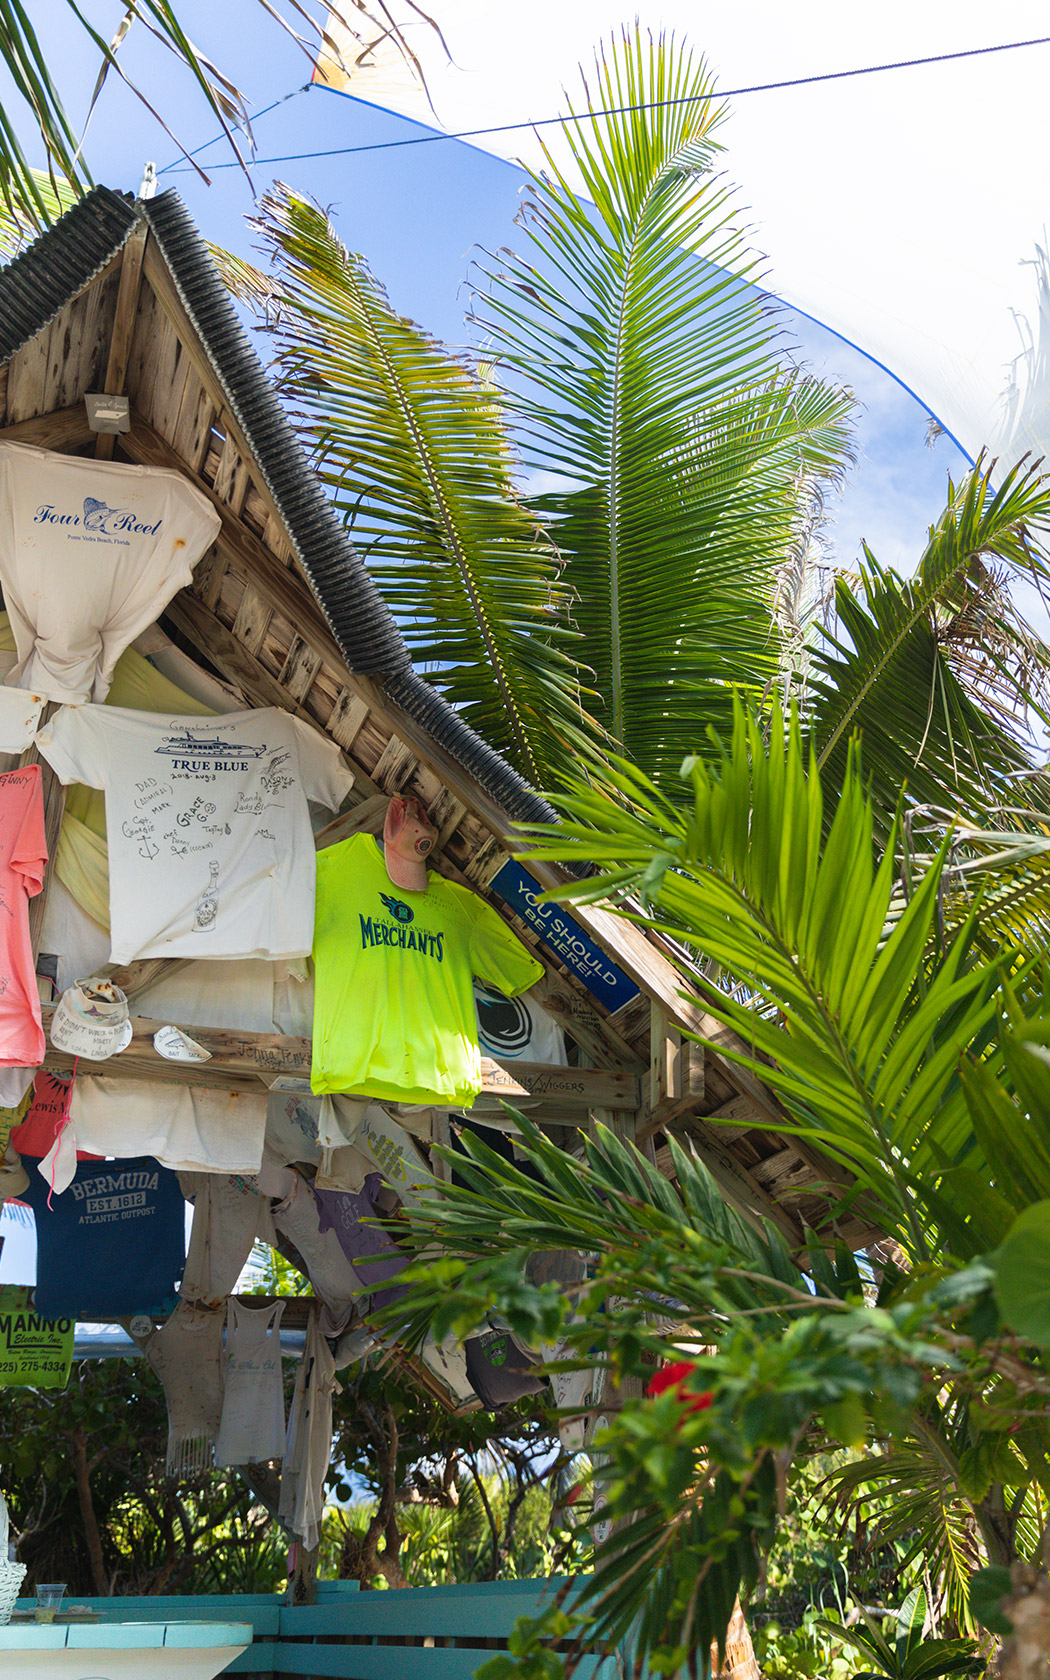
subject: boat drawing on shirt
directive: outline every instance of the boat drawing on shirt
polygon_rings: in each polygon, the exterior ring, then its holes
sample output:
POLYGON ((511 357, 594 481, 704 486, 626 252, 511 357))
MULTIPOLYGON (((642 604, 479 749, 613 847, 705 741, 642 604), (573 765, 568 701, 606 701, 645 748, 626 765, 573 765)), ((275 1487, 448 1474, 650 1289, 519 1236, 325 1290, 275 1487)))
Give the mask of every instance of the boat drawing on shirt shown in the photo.
POLYGON ((218 738, 213 740, 199 740, 187 731, 180 735, 165 736, 163 743, 155 749, 155 753, 176 757, 191 756, 219 760, 231 758, 244 759, 259 759, 268 750, 265 744, 260 746, 235 743, 218 738))

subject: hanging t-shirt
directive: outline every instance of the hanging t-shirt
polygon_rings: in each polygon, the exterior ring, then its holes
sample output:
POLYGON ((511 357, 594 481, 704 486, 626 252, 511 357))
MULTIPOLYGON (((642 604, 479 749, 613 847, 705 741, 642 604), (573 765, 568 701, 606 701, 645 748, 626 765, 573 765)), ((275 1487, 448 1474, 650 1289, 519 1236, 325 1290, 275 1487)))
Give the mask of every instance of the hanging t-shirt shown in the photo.
POLYGON ((382 1216, 375 1197, 381 1183, 379 1174, 370 1174, 361 1192, 347 1193, 311 1187, 319 1211, 321 1232, 333 1231, 344 1253, 359 1275, 363 1288, 371 1292, 370 1297, 361 1301, 360 1310, 365 1313, 379 1310, 397 1300, 404 1292, 404 1286, 385 1287, 408 1264, 408 1258, 381 1226, 370 1222, 382 1216))
POLYGON ((79 1146, 106 1156, 122 1158, 147 1152, 173 1170, 255 1174, 261 1167, 268 1097, 265 1091, 232 1090, 160 1079, 144 1081, 101 1075, 79 1075, 74 1082, 70 1105, 70 1125, 79 1146))
POLYGON ((48 1208, 49 1186, 38 1173, 33 1173, 23 1199, 33 1208, 37 1232, 36 1306, 43 1317, 110 1321, 135 1314, 162 1314, 174 1306, 185 1255, 185 1205, 176 1177, 149 1156, 115 1162, 78 1164, 69 1190, 52 1197, 48 1208))
POLYGON ((499 1060, 518 1060, 549 1065, 567 1065, 567 1055, 564 1032, 554 1016, 542 1007, 534 998, 526 996, 504 997, 497 989, 474 981, 474 995, 477 1012, 479 1041, 484 1054, 499 1060))
POLYGON ((117 708, 80 707, 60 710, 38 737, 39 748, 64 782, 78 781, 105 790, 109 848, 111 960, 119 965, 146 956, 206 958, 300 957, 310 950, 313 926, 315 853, 307 800, 336 811, 354 783, 336 745, 307 724, 273 707, 209 718, 155 716, 117 708))
POLYGON ((227 1306, 223 1401, 220 1426, 215 1445, 215 1463, 217 1467, 262 1463, 283 1458, 286 1437, 281 1364, 280 1323, 285 1303, 280 1300, 266 1307, 253 1309, 231 1297, 227 1306))
POLYGON ((177 472, 64 455, 18 443, 0 443, 0 579, 19 658, 6 682, 77 704, 106 697, 119 653, 161 613, 178 590, 191 581, 193 568, 218 535, 221 519, 206 497, 177 472))
POLYGON ((21 1067, 37 1066, 44 1059, 45 1045, 29 928, 28 901, 41 890, 47 860, 40 766, 33 765, 0 774, 0 1066, 21 1067))
MULTIPOLYGON (((30 1104, 24 1116, 11 1132, 10 1141, 20 1156, 40 1160, 49 1154, 69 1116, 72 1079, 69 1075, 56 1074, 41 1068, 36 1072, 30 1104)), ((102 1155, 78 1152, 77 1160, 103 1159, 102 1155)))
POLYGON ((0 686, 0 752, 22 753, 29 747, 38 729, 41 712, 45 703, 45 698, 42 694, 22 689, 0 686))
POLYGON ((358 834, 321 852, 317 861, 317 907, 314 948, 316 990, 311 1081, 314 1092, 350 1092, 393 1101, 469 1107, 481 1085, 481 1064, 472 982, 474 974, 511 997, 535 983, 544 970, 494 910, 473 892, 432 873, 424 891, 397 888, 388 876, 381 850, 372 835, 358 834))

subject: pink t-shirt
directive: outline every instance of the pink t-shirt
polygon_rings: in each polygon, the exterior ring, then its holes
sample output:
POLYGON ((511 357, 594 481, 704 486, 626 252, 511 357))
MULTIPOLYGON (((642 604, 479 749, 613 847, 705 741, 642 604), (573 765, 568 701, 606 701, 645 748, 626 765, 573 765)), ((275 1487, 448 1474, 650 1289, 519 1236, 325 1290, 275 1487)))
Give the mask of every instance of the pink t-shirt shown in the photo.
POLYGON ((29 927, 28 901, 42 889, 47 858, 40 765, 32 765, 0 774, 0 1066, 32 1067, 41 1063, 46 1052, 29 927))

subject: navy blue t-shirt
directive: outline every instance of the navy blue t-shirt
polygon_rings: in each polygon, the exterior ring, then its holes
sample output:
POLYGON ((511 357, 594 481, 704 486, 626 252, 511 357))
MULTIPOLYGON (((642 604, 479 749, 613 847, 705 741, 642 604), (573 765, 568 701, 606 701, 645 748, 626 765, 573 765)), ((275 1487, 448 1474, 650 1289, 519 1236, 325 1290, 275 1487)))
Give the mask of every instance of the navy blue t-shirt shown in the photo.
POLYGON ((38 1241, 36 1309, 47 1320, 69 1317, 104 1321, 135 1314, 165 1314, 174 1306, 185 1259, 185 1203, 175 1173, 148 1156, 128 1159, 78 1162, 73 1182, 60 1194, 53 1194, 48 1208, 49 1185, 35 1166, 29 1171, 30 1185, 20 1198, 33 1207, 38 1241))

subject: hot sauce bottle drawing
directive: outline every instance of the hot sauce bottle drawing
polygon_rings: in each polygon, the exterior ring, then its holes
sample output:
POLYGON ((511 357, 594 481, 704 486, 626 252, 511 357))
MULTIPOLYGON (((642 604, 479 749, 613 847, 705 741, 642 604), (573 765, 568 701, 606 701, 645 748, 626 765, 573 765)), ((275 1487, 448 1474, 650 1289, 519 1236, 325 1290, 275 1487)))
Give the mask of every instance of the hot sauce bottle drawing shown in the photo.
POLYGON ((209 864, 210 878, 196 904, 194 916, 194 931, 203 931, 211 929, 214 925, 217 912, 217 901, 219 862, 213 859, 209 864))

